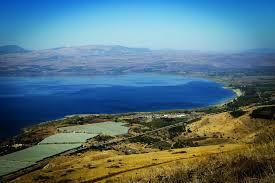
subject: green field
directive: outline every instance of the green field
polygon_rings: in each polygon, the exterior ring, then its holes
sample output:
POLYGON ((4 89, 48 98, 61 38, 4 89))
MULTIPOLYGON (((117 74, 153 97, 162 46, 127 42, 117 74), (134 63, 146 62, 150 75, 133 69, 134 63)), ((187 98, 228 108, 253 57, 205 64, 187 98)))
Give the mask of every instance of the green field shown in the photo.
POLYGON ((16 161, 12 161, 8 160, 0 159, 0 176, 8 174, 16 171, 27 167, 35 164, 35 162, 26 162, 16 161))
POLYGON ((79 133, 60 133, 53 135, 46 138, 39 143, 40 144, 63 144, 82 143, 86 142, 89 139, 97 135, 97 134, 79 133))
POLYGON ((130 128, 123 126, 127 123, 117 122, 102 122, 104 123, 99 123, 83 125, 79 125, 73 126, 63 127, 59 128, 60 131, 65 132, 75 132, 82 133, 97 134, 101 134, 113 136, 118 135, 124 134, 128 133, 128 129, 130 128))
POLYGON ((0 176, 8 174, 19 170, 27 167, 36 163, 36 162, 52 156, 66 151, 72 149, 79 147, 89 139, 94 137, 99 134, 103 134, 112 136, 124 134, 128 133, 129 128, 124 126, 127 123, 115 122, 105 122, 99 123, 85 125, 81 125, 71 126, 59 128, 62 133, 58 133, 50 136, 41 141, 38 145, 33 146, 26 149, 2 156, 0 158, 0 176))
POLYGON ((82 145, 80 143, 78 144, 46 144, 38 145, 19 151, 9 154, 0 157, 0 176, 10 173, 11 173, 34 164, 38 161, 42 160, 46 158, 66 151, 72 149, 73 149, 78 147, 82 145))

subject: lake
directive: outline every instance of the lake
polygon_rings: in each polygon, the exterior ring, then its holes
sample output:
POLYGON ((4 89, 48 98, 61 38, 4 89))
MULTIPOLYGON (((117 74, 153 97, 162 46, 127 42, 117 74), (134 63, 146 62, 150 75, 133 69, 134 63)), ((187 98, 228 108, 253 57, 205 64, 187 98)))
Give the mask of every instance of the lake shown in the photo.
POLYGON ((16 134, 23 127, 45 121, 60 118, 72 114, 97 113, 116 113, 146 111, 155 111, 175 109, 188 109, 209 106, 229 100, 236 95, 232 90, 223 88, 223 84, 199 78, 184 77, 179 75, 147 74, 130 74, 126 75, 109 75, 77 77, 67 76, 69 77, 0 77, 0 113, 1 117, 0 132, 0 138, 16 134))

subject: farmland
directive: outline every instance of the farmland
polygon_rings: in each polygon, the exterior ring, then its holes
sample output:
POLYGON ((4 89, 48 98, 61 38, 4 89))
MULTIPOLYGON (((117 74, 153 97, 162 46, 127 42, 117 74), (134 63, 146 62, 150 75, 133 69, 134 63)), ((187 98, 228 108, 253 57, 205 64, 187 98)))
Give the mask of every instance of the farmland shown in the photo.
MULTIPOLYGON (((198 109, 151 112, 146 112, 115 114, 98 114, 74 115, 61 119, 27 128, 17 140, 11 141, 12 145, 20 143, 26 145, 39 143, 39 148, 49 146, 59 148, 64 145, 82 145, 82 148, 71 151, 65 155, 62 153, 55 157, 51 157, 43 161, 37 163, 41 158, 52 155, 48 153, 42 157, 28 157, 31 152, 27 155, 15 154, 13 158, 2 158, 9 155, 0 158, 1 175, 9 173, 34 164, 39 167, 30 171, 17 171, 19 176, 13 177, 3 176, 3 180, 12 180, 16 182, 46 182, 52 180, 64 181, 69 180, 73 182, 86 181, 106 181, 135 182, 143 179, 148 182, 162 182, 158 179, 167 169, 171 169, 164 176, 173 178, 175 183, 182 178, 177 175, 187 175, 191 179, 199 176, 201 181, 209 177, 216 179, 220 176, 211 176, 211 173, 221 174, 217 170, 230 174, 239 165, 234 162, 249 163, 253 166, 262 168, 266 177, 270 177, 269 166, 274 169, 274 90, 274 77, 267 77, 259 79, 245 75, 241 77, 234 75, 232 77, 222 76, 218 78, 232 88, 240 88, 242 95, 227 103, 198 109), (261 149, 266 146, 271 148, 266 150, 270 155, 267 163, 265 153, 256 151, 257 149, 261 149), (218 162, 222 162, 221 166, 215 163, 215 158, 219 158, 218 162), (204 176, 201 172, 211 172, 204 176), (256 152, 251 153, 251 149, 256 152)), ((250 175, 241 173, 247 167, 240 167, 241 178, 254 178, 255 172, 250 175)), ((225 182, 224 180, 236 178, 234 174, 216 182, 225 182)))
POLYGON ((126 123, 112 122, 105 122, 103 123, 99 123, 84 125, 79 125, 63 127, 57 130, 64 132, 65 133, 58 133, 47 137, 36 145, 16 152, 5 155, 0 157, 0 176, 6 175, 19 170, 33 165, 37 162, 49 157, 59 154, 66 151, 80 147, 84 143, 89 139, 93 138, 99 134, 104 134, 112 136, 124 134, 128 132, 128 127, 122 126, 126 123))
MULTIPOLYGON (((199 120, 187 123, 186 130, 178 131, 179 127, 175 128, 165 128, 144 132, 144 134, 113 144, 111 149, 99 151, 97 150, 88 150, 80 153, 76 153, 65 156, 60 156, 50 159, 48 164, 37 170, 17 178, 13 182, 46 182, 52 180, 62 181, 65 180, 73 182, 164 182, 160 180, 164 174, 167 177, 174 177, 175 182, 180 182, 177 176, 187 174, 187 180, 199 175, 203 180, 209 177, 202 173, 197 175, 197 170, 204 172, 210 171, 217 174, 213 179, 218 179, 222 174, 215 173, 219 170, 226 173, 234 170, 230 166, 239 166, 234 164, 235 160, 249 162, 251 158, 252 167, 261 165, 269 177, 269 173, 266 167, 274 168, 274 145, 268 146, 265 144, 256 144, 255 141, 261 142, 272 137, 274 140, 274 120, 260 119, 254 119, 249 115, 255 111, 260 111, 260 107, 251 107, 242 109, 246 112, 242 116, 236 117, 227 112, 205 115, 199 120), (172 144, 171 148, 159 150, 155 144, 158 144, 167 142, 172 144), (268 147, 264 155, 256 149, 264 147, 268 147), (264 161, 265 155, 269 153, 270 159, 264 161), (215 164, 216 157, 221 163, 215 164), (245 159, 240 159, 243 155, 245 159), (209 161, 213 164, 208 165, 209 161), (191 147, 196 144, 197 147, 191 147), (208 170, 210 165, 212 169, 208 170), (200 165, 202 161, 203 166, 200 165), (192 174, 188 172, 190 170, 192 174)), ((228 177, 224 176, 222 180, 216 182, 224 182, 228 177)), ((241 176, 250 176, 243 173, 241 168, 241 176)), ((232 181, 235 176, 230 176, 232 181)), ((271 108, 263 108, 266 110, 271 108)))
POLYGON ((80 133, 97 134, 101 134, 113 136, 122 134, 126 134, 128 132, 128 128, 124 126, 126 123, 116 122, 103 122, 105 123, 101 123, 82 125, 71 126, 59 128, 60 131, 65 132, 76 132, 80 133))
POLYGON ((43 160, 43 159, 63 152, 81 146, 81 144, 40 144, 42 145, 37 145, 20 151, 16 152, 0 157, 0 176, 22 169, 35 164, 38 161, 43 160))
POLYGON ((54 135, 53 135, 46 138, 39 143, 40 144, 64 144, 71 143, 69 144, 76 143, 83 143, 87 140, 95 136, 96 136, 96 134, 78 133, 59 133, 54 135))

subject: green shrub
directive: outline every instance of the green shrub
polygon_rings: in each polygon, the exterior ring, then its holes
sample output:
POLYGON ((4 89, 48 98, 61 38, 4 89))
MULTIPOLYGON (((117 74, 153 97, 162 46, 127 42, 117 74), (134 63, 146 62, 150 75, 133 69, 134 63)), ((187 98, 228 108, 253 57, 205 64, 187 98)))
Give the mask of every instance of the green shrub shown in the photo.
POLYGON ((237 118, 245 114, 247 112, 245 111, 244 111, 240 109, 239 110, 235 110, 230 112, 231 116, 234 116, 232 117, 237 118))
POLYGON ((254 110, 253 111, 251 114, 251 117, 254 118, 270 119, 274 119, 275 113, 275 106, 269 106, 267 107, 261 107, 254 110))

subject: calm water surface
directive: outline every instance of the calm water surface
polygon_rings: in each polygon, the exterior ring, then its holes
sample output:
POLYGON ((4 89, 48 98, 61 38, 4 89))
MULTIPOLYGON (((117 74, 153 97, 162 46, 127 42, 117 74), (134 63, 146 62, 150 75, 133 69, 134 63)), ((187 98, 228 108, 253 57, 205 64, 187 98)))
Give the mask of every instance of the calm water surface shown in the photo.
POLYGON ((20 128, 37 123, 62 117, 69 114, 98 113, 115 113, 145 111, 155 111, 171 109, 186 109, 209 106, 215 104, 231 99, 235 95, 233 91, 228 89, 224 89, 222 84, 198 78, 192 78, 175 75, 141 74, 128 74, 130 75, 75 77, 0 77, 0 113, 1 117, 0 130, 0 138, 17 134, 20 128))

